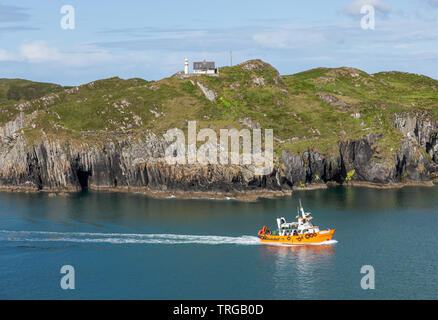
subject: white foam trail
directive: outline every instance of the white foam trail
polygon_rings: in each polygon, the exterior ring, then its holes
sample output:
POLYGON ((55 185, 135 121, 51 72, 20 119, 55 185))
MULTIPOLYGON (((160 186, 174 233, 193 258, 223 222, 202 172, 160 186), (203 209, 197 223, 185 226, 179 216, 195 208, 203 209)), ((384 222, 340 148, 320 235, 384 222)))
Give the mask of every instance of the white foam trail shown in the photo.
POLYGON ((333 239, 331 240, 325 241, 320 243, 319 245, 330 245, 338 243, 338 241, 333 239))
POLYGON ((13 241, 46 242, 68 242, 91 243, 133 244, 194 244, 217 245, 227 244, 230 245, 260 245, 260 240, 254 236, 240 236, 236 237, 224 236, 192 235, 168 234, 132 234, 110 233, 96 233, 74 232, 67 233, 59 232, 33 231, 14 231, 0 230, 0 241, 13 241))
POLYGON ((315 246, 336 244, 337 240, 330 240, 319 243, 309 244, 293 244, 271 243, 261 243, 258 237, 245 235, 236 237, 226 236, 202 235, 163 234, 133 234, 111 233, 64 232, 34 231, 18 231, 0 230, 0 241, 15 241, 38 242, 67 242, 90 243, 132 244, 194 244, 217 245, 256 245, 279 246, 305 246, 310 245, 315 246))

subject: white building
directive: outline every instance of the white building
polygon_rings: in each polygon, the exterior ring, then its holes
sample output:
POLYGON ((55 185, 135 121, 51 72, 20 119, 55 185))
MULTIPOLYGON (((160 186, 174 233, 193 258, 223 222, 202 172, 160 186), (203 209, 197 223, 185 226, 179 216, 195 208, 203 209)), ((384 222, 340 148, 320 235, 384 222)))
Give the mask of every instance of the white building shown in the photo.
POLYGON ((189 64, 188 59, 185 59, 185 61, 184 74, 187 75, 189 74, 189 64))
POLYGON ((193 73, 196 74, 217 74, 218 72, 217 68, 215 66, 215 62, 209 61, 205 61, 205 60, 202 62, 194 62, 193 65, 193 73))

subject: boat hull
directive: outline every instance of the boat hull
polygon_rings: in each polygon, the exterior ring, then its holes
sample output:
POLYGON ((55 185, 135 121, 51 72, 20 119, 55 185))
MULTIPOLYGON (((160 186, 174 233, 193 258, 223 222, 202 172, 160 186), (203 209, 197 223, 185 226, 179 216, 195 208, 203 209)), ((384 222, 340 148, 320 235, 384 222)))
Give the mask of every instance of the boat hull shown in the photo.
POLYGON ((259 235, 259 237, 262 243, 282 244, 289 245, 299 245, 318 244, 327 241, 331 240, 336 229, 329 229, 327 230, 323 230, 316 233, 310 233, 301 235, 293 236, 287 236, 269 235, 265 234, 259 235))

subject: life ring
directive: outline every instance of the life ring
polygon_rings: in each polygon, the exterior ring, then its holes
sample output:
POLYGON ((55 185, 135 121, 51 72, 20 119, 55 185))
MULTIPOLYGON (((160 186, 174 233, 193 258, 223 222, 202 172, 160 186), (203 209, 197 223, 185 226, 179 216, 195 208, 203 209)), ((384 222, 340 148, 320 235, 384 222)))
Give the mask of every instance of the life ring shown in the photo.
POLYGON ((311 235, 307 233, 306 235, 305 233, 305 238, 308 239, 312 236, 311 235))
POLYGON ((290 241, 291 237, 289 236, 288 235, 287 240, 290 241))

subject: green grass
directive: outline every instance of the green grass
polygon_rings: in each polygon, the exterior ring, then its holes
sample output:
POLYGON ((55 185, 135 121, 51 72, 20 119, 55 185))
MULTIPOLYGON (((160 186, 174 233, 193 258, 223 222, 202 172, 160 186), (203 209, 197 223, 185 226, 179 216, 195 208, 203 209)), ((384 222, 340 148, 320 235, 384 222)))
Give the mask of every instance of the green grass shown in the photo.
POLYGON ((1 105, 19 101, 30 100, 35 99, 41 97, 50 93, 59 92, 65 88, 56 84, 35 82, 19 79, 0 79, 0 103, 1 105))
POLYGON ((25 133, 29 140, 34 142, 41 138, 40 129, 53 139, 101 141, 122 133, 135 136, 147 130, 160 134, 171 128, 186 129, 188 120, 198 120, 198 128, 209 127, 218 130, 222 128, 241 128, 242 119, 249 118, 263 128, 273 128, 278 156, 280 149, 300 153, 312 149, 324 153, 336 153, 339 141, 358 139, 371 132, 384 135, 377 145, 382 162, 392 157, 401 137, 392 124, 394 113, 423 111, 438 121, 438 81, 424 76, 397 72, 384 72, 371 75, 359 70, 350 68, 319 68, 281 77, 275 68, 259 60, 253 60, 236 66, 220 68, 220 77, 195 76, 188 79, 168 78, 157 81, 113 78, 100 80, 80 86, 71 92, 58 85, 10 79, 0 79, 0 124, 14 119, 20 111, 19 104, 28 103, 23 110, 27 115, 36 111, 36 117, 33 121, 35 128, 26 128, 25 133), (196 82, 200 83, 216 93, 216 102, 206 99, 196 82), (40 98, 54 93, 58 95, 53 104, 45 105, 40 98), (360 113, 360 118, 351 117, 355 113, 360 113))

